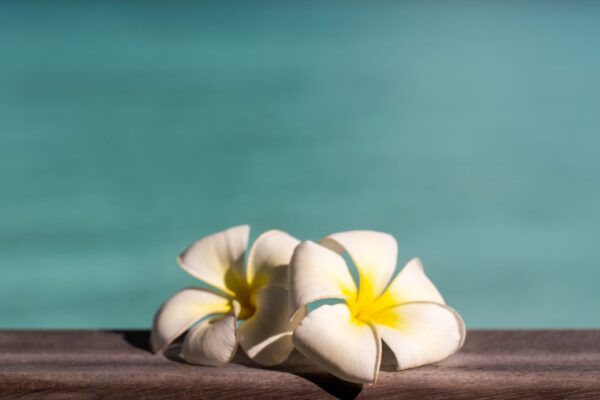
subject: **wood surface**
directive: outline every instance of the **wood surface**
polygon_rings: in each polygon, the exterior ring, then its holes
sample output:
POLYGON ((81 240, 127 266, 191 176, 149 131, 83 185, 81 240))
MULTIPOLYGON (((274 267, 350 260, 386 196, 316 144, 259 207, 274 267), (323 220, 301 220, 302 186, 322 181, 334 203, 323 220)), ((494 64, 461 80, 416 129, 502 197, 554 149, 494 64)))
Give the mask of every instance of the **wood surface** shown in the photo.
POLYGON ((277 368, 265 369, 255 367, 240 353, 229 366, 218 368, 192 366, 176 360, 154 355, 148 351, 148 331, 0 331, 0 398, 81 399, 117 398, 136 399, 230 399, 245 398, 266 399, 367 398, 424 399, 600 399, 600 330, 560 331, 556 330, 532 331, 507 330, 503 331, 469 331, 464 348, 456 355, 436 365, 398 372, 391 371, 390 353, 385 354, 383 371, 375 385, 361 385, 344 382, 314 367, 296 352, 286 364, 277 368))

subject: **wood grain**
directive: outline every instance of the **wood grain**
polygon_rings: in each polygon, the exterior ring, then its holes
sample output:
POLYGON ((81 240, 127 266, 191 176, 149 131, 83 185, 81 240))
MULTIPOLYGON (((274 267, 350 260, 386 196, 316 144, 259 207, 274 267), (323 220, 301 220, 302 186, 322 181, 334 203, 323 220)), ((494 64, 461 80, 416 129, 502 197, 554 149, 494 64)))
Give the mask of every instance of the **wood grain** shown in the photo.
POLYGON ((148 331, 0 331, 0 398, 86 399, 109 398, 223 399, 234 398, 258 399, 275 398, 298 399, 332 398, 459 399, 519 399, 528 398, 551 399, 600 399, 600 330, 564 331, 470 331, 463 350, 453 357, 436 365, 399 372, 391 372, 390 354, 384 356, 384 369, 376 384, 362 386, 341 381, 311 365, 300 355, 295 353, 285 365, 272 369, 256 368, 240 354, 231 365, 220 368, 198 367, 151 354, 148 348, 148 331))

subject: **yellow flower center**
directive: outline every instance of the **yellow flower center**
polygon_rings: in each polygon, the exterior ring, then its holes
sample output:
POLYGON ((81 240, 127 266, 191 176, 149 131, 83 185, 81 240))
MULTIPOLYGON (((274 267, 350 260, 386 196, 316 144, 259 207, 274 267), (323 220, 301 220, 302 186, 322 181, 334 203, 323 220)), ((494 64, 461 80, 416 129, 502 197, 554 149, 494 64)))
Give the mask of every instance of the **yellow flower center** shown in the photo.
POLYGON ((237 319, 241 320, 245 320, 250 318, 254 314, 256 310, 254 307, 250 306, 241 305, 240 311, 238 315, 237 319))
POLYGON ((240 304, 240 310, 237 319, 240 320, 245 320, 251 317, 256 311, 256 294, 258 287, 254 284, 249 284, 244 277, 239 274, 235 269, 231 268, 226 276, 226 287, 233 293, 232 298, 240 304))
POLYGON ((385 325, 393 327, 398 327, 403 323, 398 314, 394 310, 394 306, 402 302, 397 296, 393 296, 391 292, 386 290, 378 296, 374 286, 373 280, 365 275, 359 274, 359 288, 356 296, 349 296, 346 302, 355 320, 360 323, 371 322, 385 325))
POLYGON ((366 322, 371 321, 372 315, 377 311, 373 306, 377 303, 375 300, 376 295, 375 294, 372 281, 365 276, 361 274, 359 284, 359 289, 356 295, 348 298, 346 301, 353 317, 359 321, 366 322))

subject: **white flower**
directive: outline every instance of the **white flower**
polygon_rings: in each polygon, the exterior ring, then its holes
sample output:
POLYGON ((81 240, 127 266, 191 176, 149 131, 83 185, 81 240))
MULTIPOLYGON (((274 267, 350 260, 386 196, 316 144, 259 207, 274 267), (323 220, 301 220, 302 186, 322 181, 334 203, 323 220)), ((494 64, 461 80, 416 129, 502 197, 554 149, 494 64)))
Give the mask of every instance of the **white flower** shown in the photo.
POLYGON ((289 262, 294 249, 300 241, 281 231, 273 230, 264 233, 253 243, 245 266, 245 251, 248 244, 249 226, 245 225, 232 228, 206 237, 193 244, 177 259, 184 270, 205 283, 208 288, 201 287, 184 289, 174 295, 164 303, 155 316, 151 339, 152 350, 156 352, 162 352, 177 338, 187 331, 183 343, 181 356, 190 363, 209 365, 221 365, 232 360, 239 343, 251 359, 262 365, 274 365, 285 361, 293 349, 291 336, 294 326, 290 321, 291 309, 287 287, 289 262))
POLYGON ((329 299, 342 299, 346 301, 331 305, 322 305, 311 312, 300 322, 293 335, 293 342, 297 349, 313 362, 342 379, 360 383, 371 383, 376 381, 380 365, 383 340, 394 353, 398 369, 412 368, 439 361, 453 354, 462 346, 465 336, 465 328, 461 317, 453 310, 445 305, 441 295, 425 274, 419 259, 412 259, 392 281, 397 257, 397 242, 391 235, 370 231, 353 231, 329 235, 318 244, 308 241, 303 242, 296 248, 291 264, 291 289, 296 309, 318 300, 329 299), (349 254, 357 271, 359 281, 357 286, 347 265, 341 255, 345 252, 349 254))

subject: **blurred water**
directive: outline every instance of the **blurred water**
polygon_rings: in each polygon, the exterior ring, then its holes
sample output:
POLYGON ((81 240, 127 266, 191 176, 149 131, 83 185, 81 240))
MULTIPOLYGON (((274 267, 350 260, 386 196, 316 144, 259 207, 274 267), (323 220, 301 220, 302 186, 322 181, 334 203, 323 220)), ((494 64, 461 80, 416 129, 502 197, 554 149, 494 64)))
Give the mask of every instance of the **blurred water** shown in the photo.
POLYGON ((251 223, 254 235, 273 226, 313 240, 333 231, 359 228, 385 230, 398 237, 401 263, 418 254, 444 295, 472 327, 600 327, 599 307, 600 157, 600 4, 589 2, 494 2, 410 3, 274 2, 213 4, 154 2, 0 2, 0 327, 149 327, 153 312, 168 295, 195 282, 176 266, 175 256, 196 238, 235 224, 251 223))

